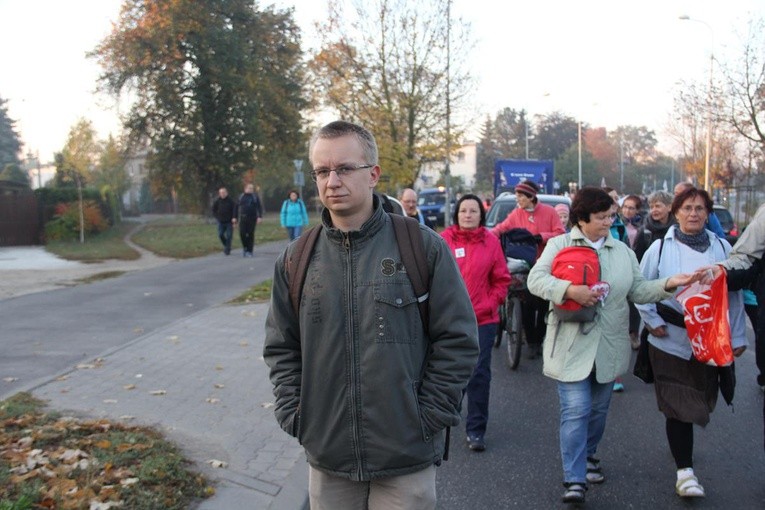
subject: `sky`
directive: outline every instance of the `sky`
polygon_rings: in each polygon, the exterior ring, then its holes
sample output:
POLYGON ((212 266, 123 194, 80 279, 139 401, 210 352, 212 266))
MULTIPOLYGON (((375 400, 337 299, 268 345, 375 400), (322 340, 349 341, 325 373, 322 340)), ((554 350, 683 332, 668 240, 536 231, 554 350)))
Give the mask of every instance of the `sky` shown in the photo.
MULTIPOLYGON (((620 125, 646 126, 655 131, 660 141, 659 148, 671 153, 673 146, 663 131, 672 107, 672 100, 681 80, 708 83, 710 56, 721 62, 732 60, 740 51, 749 19, 765 17, 765 0, 644 0, 637 2, 606 0, 542 0, 528 1, 496 0, 452 0, 452 18, 468 23, 475 43, 468 66, 478 82, 471 100, 478 118, 467 130, 476 139, 482 120, 505 107, 527 110, 532 115, 561 111, 591 125, 612 129, 620 125), (678 20, 680 15, 690 16, 692 21, 678 20)), ((102 138, 120 131, 119 114, 127 112, 127 104, 95 92, 99 69, 95 61, 85 57, 110 31, 119 14, 121 0, 0 0, 0 97, 8 101, 6 105, 24 145, 24 152, 38 152, 43 162, 51 161, 54 153, 61 150, 71 127, 82 117, 91 120, 102 138)), ((281 7, 295 6, 296 22, 305 31, 304 42, 308 48, 313 45, 313 23, 326 15, 326 0, 278 0, 271 2, 281 7)))

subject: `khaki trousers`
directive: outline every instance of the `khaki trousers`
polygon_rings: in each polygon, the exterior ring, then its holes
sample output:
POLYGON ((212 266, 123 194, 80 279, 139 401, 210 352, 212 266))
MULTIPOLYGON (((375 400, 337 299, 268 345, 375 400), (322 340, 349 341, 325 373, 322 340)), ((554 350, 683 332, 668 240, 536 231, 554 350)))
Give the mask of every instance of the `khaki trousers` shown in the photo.
POLYGON ((309 466, 309 497, 311 510, 434 510, 436 506, 435 466, 431 466, 423 470, 405 475, 383 478, 365 482, 354 481, 328 474, 309 466))

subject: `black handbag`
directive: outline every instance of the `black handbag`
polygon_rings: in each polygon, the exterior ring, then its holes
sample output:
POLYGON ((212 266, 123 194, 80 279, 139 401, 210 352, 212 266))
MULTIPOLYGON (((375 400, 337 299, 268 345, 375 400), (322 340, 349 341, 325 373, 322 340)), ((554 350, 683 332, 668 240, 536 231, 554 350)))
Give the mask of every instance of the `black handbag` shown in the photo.
POLYGON ((654 376, 649 356, 648 330, 644 327, 640 334, 640 345, 638 349, 634 367, 633 368, 633 374, 647 384, 650 384, 654 382, 654 376))

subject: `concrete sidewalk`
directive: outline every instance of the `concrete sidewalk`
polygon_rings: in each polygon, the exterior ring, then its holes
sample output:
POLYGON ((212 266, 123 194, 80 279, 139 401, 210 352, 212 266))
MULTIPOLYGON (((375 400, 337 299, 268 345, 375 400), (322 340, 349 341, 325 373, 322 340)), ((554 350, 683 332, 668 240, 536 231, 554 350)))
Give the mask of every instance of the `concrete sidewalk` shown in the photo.
POLYGON ((216 495, 195 507, 201 510, 246 509, 280 509, 289 510, 307 508, 307 466, 301 446, 278 427, 273 414, 273 398, 267 368, 262 359, 262 352, 267 304, 212 307, 141 337, 96 359, 33 389, 33 395, 46 400, 57 410, 156 427, 181 446, 202 472, 218 482, 216 495), (226 468, 213 468, 209 462, 215 460, 226 462, 226 468))

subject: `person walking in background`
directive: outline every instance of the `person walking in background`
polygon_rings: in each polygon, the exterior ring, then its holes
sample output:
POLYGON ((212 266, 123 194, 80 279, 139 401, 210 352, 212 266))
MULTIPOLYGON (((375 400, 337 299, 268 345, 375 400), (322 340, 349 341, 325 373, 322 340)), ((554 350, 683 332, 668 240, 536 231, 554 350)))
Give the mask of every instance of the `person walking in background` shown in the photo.
MULTIPOLYGON (((699 362, 694 357, 683 318, 684 313, 679 301, 670 297, 662 301, 661 309, 652 303, 637 306, 649 332, 649 357, 653 372, 656 397, 659 409, 666 417, 665 427, 669 446, 677 468, 675 491, 680 497, 705 497, 705 492, 693 470, 694 424, 706 427, 717 402, 719 368, 699 362)), ((671 212, 677 222, 667 233, 662 243, 654 243, 646 252, 641 263, 641 270, 644 278, 662 278, 708 266, 725 260, 731 248, 726 240, 705 229, 707 218, 712 211, 712 201, 706 191, 689 187, 675 195, 671 212)), ((735 357, 740 356, 746 348, 746 328, 742 292, 728 292, 731 343, 735 357)))
POLYGON ((245 187, 245 191, 240 197, 238 203, 239 228, 244 257, 253 256, 254 236, 256 225, 262 221, 263 210, 262 203, 258 195, 254 190, 254 184, 248 183, 245 187))
POLYGON ((375 138, 366 128, 338 120, 322 127, 309 142, 309 158, 323 211, 313 253, 308 262, 304 286, 297 299, 302 305, 293 310, 287 268, 298 263, 292 258, 299 241, 290 244, 275 265, 271 303, 267 317, 263 358, 269 368, 275 399, 275 415, 282 429, 299 440, 309 463, 309 498, 311 510, 359 509, 430 510, 436 507, 435 467, 444 456, 447 427, 459 425, 461 398, 479 354, 476 319, 464 282, 444 240, 433 231, 419 224, 430 283, 427 318, 420 315, 419 300, 405 271, 391 216, 383 211, 381 199, 373 193, 381 175, 375 138))
POLYGON ((230 255, 233 233, 233 226, 237 221, 237 203, 229 196, 226 187, 221 187, 218 191, 218 196, 213 203, 212 210, 213 214, 217 221, 218 236, 223 246, 224 255, 230 255))
POLYGON ((403 207, 405 215, 414 218, 421 224, 426 225, 425 219, 417 207, 417 194, 412 188, 406 188, 400 193, 399 200, 403 207))
POLYGON ((645 245, 650 246, 655 240, 664 238, 667 232, 674 222, 674 218, 670 214, 673 195, 665 191, 660 190, 651 193, 648 197, 649 214, 644 224, 645 228, 650 234, 645 245))
POLYGON ((289 198, 283 202, 280 215, 281 226, 286 228, 290 241, 294 240, 301 235, 303 227, 308 225, 309 221, 306 207, 296 190, 289 191, 289 198))
POLYGON ((570 209, 568 205, 560 203, 554 206, 554 208, 560 219, 562 225, 566 232, 566 233, 570 232, 571 224, 569 220, 570 214, 570 209))
MULTIPOLYGON (((621 210, 622 221, 625 225, 627 237, 627 244, 635 253, 639 263, 648 246, 643 223, 643 219, 640 213, 642 204, 642 200, 638 196, 630 194, 625 197, 622 203, 621 210)), ((629 333, 631 345, 633 350, 637 350, 640 345, 639 333, 641 318, 634 304, 630 301, 629 306, 630 311, 629 322, 629 333)))
POLYGON ((557 305, 570 298, 583 306, 599 306, 592 323, 561 322, 553 312, 549 316, 550 325, 544 345, 543 374, 557 381, 560 404, 560 446, 564 477, 564 502, 578 504, 584 503, 587 483, 601 483, 606 480, 595 452, 604 433, 614 380, 626 372, 632 355, 628 335, 628 299, 638 303, 652 302, 671 297, 675 288, 698 279, 695 275, 675 275, 670 278, 648 281, 641 274, 635 255, 628 247, 610 236, 610 227, 613 220, 613 200, 603 189, 584 186, 576 195, 571 205, 571 220, 574 226, 569 234, 551 239, 538 261, 531 269, 527 282, 529 291, 557 305), (558 279, 552 275, 552 263, 559 251, 570 245, 591 247, 597 251, 600 263, 601 281, 608 284, 607 291, 558 279))
POLYGON ((483 451, 485 447, 485 435, 489 413, 489 402, 491 375, 491 356, 494 338, 499 321, 498 308, 505 300, 511 278, 500 241, 485 228, 486 213, 480 198, 472 194, 467 194, 462 196, 456 204, 452 225, 441 234, 448 245, 464 279, 477 320, 480 351, 478 362, 467 386, 467 405, 466 432, 468 447, 474 451, 483 451))
MULTIPOLYGON (((494 227, 491 232, 498 236, 514 228, 521 228, 527 230, 536 237, 538 242, 537 257, 541 254, 548 240, 566 232, 555 209, 551 206, 538 202, 537 195, 539 191, 538 185, 532 181, 526 180, 514 187, 517 205, 508 215, 505 219, 494 227)), ((540 355, 542 342, 545 337, 546 328, 545 317, 548 307, 548 302, 532 294, 527 300, 522 301, 522 321, 529 350, 528 358, 532 359, 540 355)))

